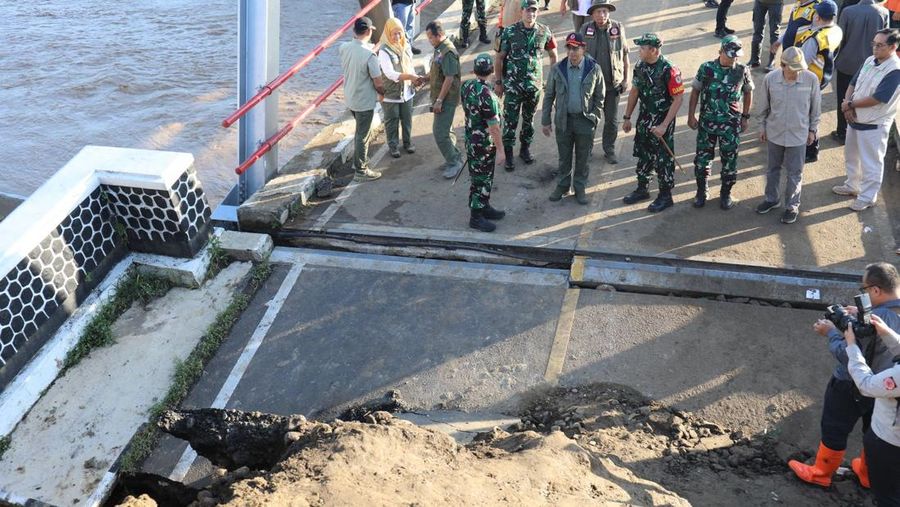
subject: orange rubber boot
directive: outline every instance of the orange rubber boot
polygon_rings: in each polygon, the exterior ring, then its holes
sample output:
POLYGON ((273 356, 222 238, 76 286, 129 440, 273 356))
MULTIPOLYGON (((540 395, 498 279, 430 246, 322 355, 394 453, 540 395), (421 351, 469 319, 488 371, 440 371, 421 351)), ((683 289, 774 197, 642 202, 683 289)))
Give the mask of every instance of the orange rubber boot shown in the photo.
POLYGON ((844 451, 836 451, 828 448, 821 442, 816 457, 815 465, 811 466, 795 460, 790 460, 788 465, 800 479, 806 482, 824 487, 830 487, 832 480, 832 475, 840 465, 846 452, 844 451))
POLYGON ((868 469, 865 457, 865 451, 863 450, 858 458, 854 458, 851 462, 851 466, 859 481, 861 486, 865 488, 870 488, 870 483, 868 475, 868 469))

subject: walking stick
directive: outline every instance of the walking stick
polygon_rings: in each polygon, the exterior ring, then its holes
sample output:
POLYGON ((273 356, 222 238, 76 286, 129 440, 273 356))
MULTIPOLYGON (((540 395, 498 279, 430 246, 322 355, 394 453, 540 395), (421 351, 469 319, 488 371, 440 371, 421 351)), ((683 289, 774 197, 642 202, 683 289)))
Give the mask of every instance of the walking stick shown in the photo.
POLYGON ((664 146, 667 152, 681 171, 683 174, 685 171, 681 165, 677 160, 672 150, 664 139, 660 137, 659 139, 661 144, 664 146))
POLYGON ((463 165, 461 167, 459 171, 450 186, 454 186, 462 173, 466 166, 469 165, 469 159, 467 158, 463 165))

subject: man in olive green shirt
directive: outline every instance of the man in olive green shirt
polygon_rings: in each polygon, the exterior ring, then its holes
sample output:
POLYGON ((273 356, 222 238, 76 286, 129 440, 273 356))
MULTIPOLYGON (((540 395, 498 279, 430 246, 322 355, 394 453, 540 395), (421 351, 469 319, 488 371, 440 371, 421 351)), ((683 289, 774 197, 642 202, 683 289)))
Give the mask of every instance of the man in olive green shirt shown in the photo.
POLYGON ((607 162, 614 165, 618 162, 615 152, 615 145, 618 129, 618 107, 620 96, 627 90, 629 70, 628 49, 624 26, 619 22, 610 18, 610 13, 616 10, 614 5, 605 0, 595 0, 588 10, 591 21, 583 25, 580 32, 586 42, 586 53, 598 63, 601 69, 606 89, 603 110, 602 145, 607 162))
POLYGON ((368 150, 375 105, 384 92, 380 68, 371 43, 373 24, 368 17, 357 19, 354 25, 354 39, 341 45, 340 54, 342 69, 344 77, 344 88, 345 100, 354 118, 356 126, 354 140, 354 180, 360 182, 378 179, 382 173, 368 168, 368 150))
POLYGON ((460 152, 456 145, 456 136, 453 130, 453 120, 459 100, 460 90, 460 71, 459 58, 456 48, 446 36, 445 30, 439 21, 433 21, 426 26, 425 32, 429 41, 435 49, 430 72, 430 96, 434 115, 433 124, 433 134, 437 145, 445 160, 443 176, 448 179, 455 178, 462 168, 462 162, 460 152))

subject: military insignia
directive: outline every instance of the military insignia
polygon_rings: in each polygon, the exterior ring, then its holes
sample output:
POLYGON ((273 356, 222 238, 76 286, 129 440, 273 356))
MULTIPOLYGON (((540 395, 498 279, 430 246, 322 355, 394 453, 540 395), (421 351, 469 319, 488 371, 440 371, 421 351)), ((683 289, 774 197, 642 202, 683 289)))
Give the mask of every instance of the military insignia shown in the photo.
POLYGON ((675 72, 673 76, 673 79, 676 84, 680 84, 683 82, 681 74, 679 72, 675 72))
POLYGON ((895 389, 896 389, 897 385, 893 377, 888 377, 884 379, 883 384, 885 389, 891 391, 895 389))
POLYGON ((595 30, 593 26, 589 26, 586 30, 585 36, 589 38, 593 38, 595 35, 595 30))
POLYGON ((612 38, 618 38, 620 35, 620 31, 618 27, 616 26, 612 26, 609 30, 609 37, 612 38))

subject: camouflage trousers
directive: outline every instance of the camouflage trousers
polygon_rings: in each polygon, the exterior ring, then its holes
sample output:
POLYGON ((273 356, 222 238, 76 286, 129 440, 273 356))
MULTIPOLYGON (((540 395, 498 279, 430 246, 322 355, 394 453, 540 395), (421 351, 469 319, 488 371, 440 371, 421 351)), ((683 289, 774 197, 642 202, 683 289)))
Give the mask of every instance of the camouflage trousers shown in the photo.
MULTIPOLYGON (((662 145, 660 140, 649 131, 652 127, 660 123, 656 118, 646 117, 642 115, 637 120, 633 154, 637 159, 636 173, 639 186, 648 187, 651 173, 655 171, 660 190, 670 189, 674 187, 674 173, 675 165, 674 160, 662 145)), ((674 152, 674 137, 675 121, 671 121, 663 139, 674 152)))
POLYGON ((462 0, 462 18, 460 26, 468 26, 468 24, 472 14, 473 2, 475 5, 475 16, 476 20, 479 25, 486 25, 485 6, 485 0, 462 0))
POLYGON ((533 124, 533 120, 542 92, 538 89, 527 89, 523 91, 508 89, 504 92, 504 121, 502 135, 503 146, 510 148, 515 147, 515 135, 521 111, 522 127, 519 138, 522 143, 531 144, 533 140, 535 131, 533 124))
POLYGON ((715 148, 718 143, 722 166, 721 175, 724 179, 733 179, 736 175, 737 150, 740 142, 739 133, 739 126, 733 126, 718 125, 712 129, 701 124, 698 129, 696 148, 696 154, 694 160, 695 178, 708 178, 711 173, 711 167, 715 154, 715 148))
POLYGON ((469 206, 472 209, 484 209, 489 203, 493 182, 496 157, 496 146, 487 147, 481 144, 471 144, 467 143, 466 152, 468 159, 468 168, 470 177, 469 206))

